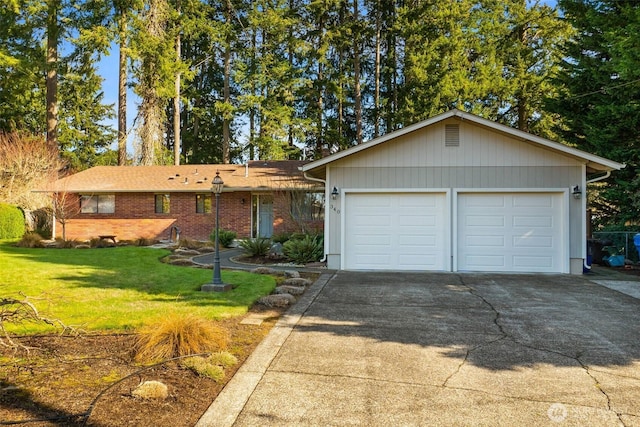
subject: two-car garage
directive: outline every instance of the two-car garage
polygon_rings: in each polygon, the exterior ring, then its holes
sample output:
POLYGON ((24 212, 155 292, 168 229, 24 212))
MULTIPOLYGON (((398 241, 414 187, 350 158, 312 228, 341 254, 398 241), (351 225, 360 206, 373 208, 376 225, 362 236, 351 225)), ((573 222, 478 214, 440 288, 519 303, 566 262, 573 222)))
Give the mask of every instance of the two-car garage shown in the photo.
POLYGON ((581 274, 588 267, 587 244, 587 190, 590 183, 606 179, 612 171, 622 169, 625 165, 458 110, 452 110, 306 164, 301 169, 309 180, 322 182, 325 187, 324 251, 327 267, 332 269, 408 271, 562 273, 581 274))
POLYGON ((564 191, 546 192, 488 192, 458 190, 460 191, 364 192, 344 192, 342 268, 356 270, 464 271, 539 272, 568 272, 567 195, 564 191))

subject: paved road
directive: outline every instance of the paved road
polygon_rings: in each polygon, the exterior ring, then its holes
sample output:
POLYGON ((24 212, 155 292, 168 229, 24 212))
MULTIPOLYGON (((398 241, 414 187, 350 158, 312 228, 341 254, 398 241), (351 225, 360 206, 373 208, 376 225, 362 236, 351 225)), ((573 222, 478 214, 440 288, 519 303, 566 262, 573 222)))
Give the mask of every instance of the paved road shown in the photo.
MULTIPOLYGON (((401 426, 405 425, 488 426, 540 425, 559 426, 640 426, 640 300, 578 276, 558 275, 419 274, 395 273, 359 273, 342 271, 323 275, 275 327, 203 416, 198 426, 263 426, 267 425, 326 426, 401 426)), ((640 283, 627 282, 627 288, 636 288, 640 283)))

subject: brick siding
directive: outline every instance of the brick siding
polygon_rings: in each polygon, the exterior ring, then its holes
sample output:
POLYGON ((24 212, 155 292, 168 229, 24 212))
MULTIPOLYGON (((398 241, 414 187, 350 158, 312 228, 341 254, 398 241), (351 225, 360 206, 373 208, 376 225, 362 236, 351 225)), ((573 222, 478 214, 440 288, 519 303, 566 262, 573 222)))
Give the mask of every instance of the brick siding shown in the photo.
MULTIPOLYGON (((93 214, 77 213, 66 221, 66 239, 87 240, 102 235, 115 235, 118 240, 134 240, 138 238, 171 239, 173 226, 179 228, 181 237, 198 240, 207 240, 215 227, 215 196, 211 195, 212 199, 212 212, 204 214, 196 213, 196 193, 170 193, 170 212, 165 214, 155 214, 155 193, 117 193, 115 197, 115 212, 111 214, 93 214)), ((220 229, 236 231, 239 239, 249 237, 251 233, 251 204, 252 198, 250 192, 233 192, 220 194, 220 229)), ((300 224, 291 218, 288 195, 284 192, 277 192, 274 198, 274 233, 302 231, 300 224)), ((308 231, 322 231, 323 221, 304 222, 308 231)), ((69 212, 78 212, 79 201, 77 197, 68 197, 69 212)), ((59 238, 62 234, 62 224, 58 223, 56 233, 59 238)))

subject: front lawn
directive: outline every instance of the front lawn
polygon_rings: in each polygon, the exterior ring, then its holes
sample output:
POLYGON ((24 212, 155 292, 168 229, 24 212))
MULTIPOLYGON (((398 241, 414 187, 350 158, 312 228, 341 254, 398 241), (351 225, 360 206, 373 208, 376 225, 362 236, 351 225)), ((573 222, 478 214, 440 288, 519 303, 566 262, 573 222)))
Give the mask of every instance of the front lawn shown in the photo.
MULTIPOLYGON (((188 313, 211 319, 218 319, 243 315, 262 296, 269 294, 277 286, 274 277, 237 271, 222 271, 222 280, 236 287, 231 291, 223 293, 204 293, 200 291, 200 286, 211 281, 212 270, 174 266, 158 261, 168 254, 167 250, 128 246, 124 247, 93 249, 30 249, 13 247, 11 242, 3 241, 0 245, 0 298, 27 296, 43 316, 61 320, 65 324, 84 331, 122 331, 137 328, 169 313, 188 313)), ((51 327, 39 324, 25 324, 18 327, 8 325, 8 332, 22 334, 45 333, 53 331, 51 327)))

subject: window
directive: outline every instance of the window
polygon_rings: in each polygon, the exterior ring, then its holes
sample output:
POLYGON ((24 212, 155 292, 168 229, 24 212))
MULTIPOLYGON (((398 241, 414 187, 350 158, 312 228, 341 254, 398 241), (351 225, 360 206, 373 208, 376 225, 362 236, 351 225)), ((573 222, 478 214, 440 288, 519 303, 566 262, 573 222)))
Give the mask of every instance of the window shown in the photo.
POLYGON ((324 219, 324 209, 325 201, 323 192, 315 192, 297 193, 293 192, 291 199, 291 211, 295 220, 320 220, 324 219))
POLYGON ((115 195, 80 195, 80 209, 81 213, 90 213, 109 214, 115 212, 115 195))
POLYGON ((155 197, 155 213, 169 213, 170 211, 170 195, 168 194, 156 194, 155 197))
POLYGON ((212 213, 212 199, 211 194, 196 194, 196 213, 212 213))

